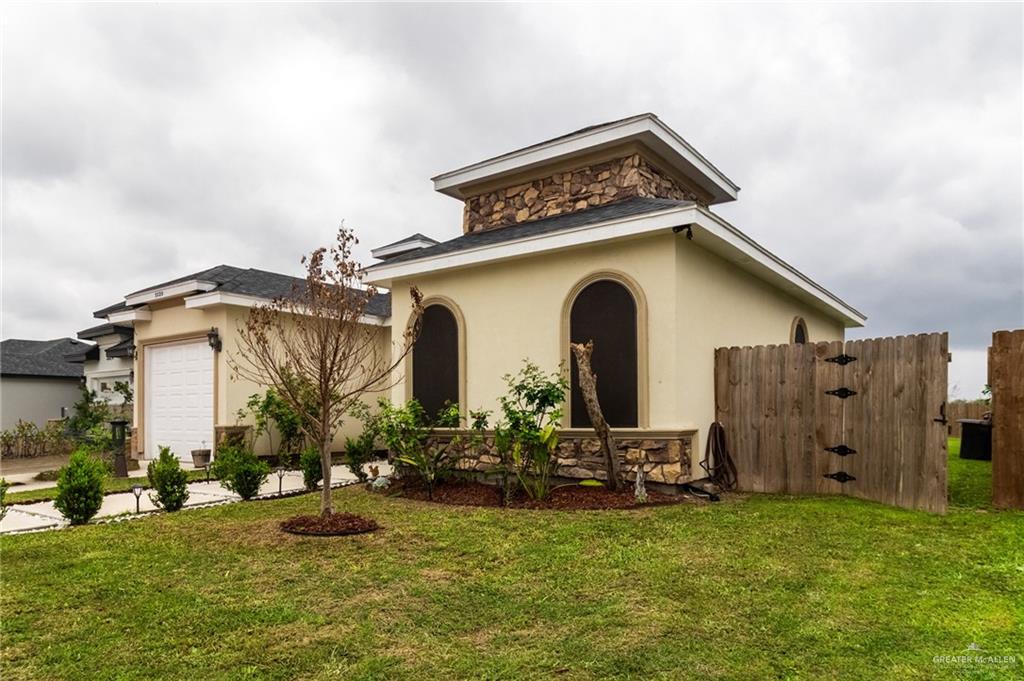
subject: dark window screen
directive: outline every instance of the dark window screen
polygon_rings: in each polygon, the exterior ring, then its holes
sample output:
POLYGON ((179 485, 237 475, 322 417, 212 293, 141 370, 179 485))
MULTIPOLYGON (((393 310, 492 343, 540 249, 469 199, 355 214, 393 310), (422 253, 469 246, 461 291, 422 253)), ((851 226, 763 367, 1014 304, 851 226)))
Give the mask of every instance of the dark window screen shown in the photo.
POLYGON ((805 325, 803 320, 798 320, 794 330, 794 337, 793 342, 796 344, 805 344, 807 341, 807 334, 805 325))
MULTIPOLYGON (((575 300, 570 315, 570 337, 573 342, 593 341, 592 367, 597 377, 598 398, 604 415, 611 427, 636 427, 638 422, 637 357, 637 327, 635 302, 630 292, 622 285, 613 281, 603 280, 587 285, 575 300)), ((571 426, 586 427, 592 425, 580 392, 578 368, 574 357, 571 361, 571 426)))
POLYGON ((459 391, 458 325, 451 311, 442 305, 431 305, 424 309, 421 332, 413 350, 413 395, 431 417, 436 416, 446 402, 459 403, 459 391))

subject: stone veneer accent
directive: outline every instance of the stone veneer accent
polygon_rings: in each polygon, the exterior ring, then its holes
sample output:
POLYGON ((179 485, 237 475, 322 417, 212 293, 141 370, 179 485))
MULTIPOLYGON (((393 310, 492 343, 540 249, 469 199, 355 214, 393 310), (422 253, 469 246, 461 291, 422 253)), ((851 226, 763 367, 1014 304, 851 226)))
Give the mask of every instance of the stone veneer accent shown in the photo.
MULTIPOLYGON (((637 468, 642 464, 647 469, 647 481, 670 484, 681 484, 692 480, 691 465, 693 433, 684 432, 670 434, 652 433, 639 436, 615 437, 624 475, 629 480, 635 480, 637 468)), ((558 449, 558 458, 555 475, 566 478, 583 479, 607 479, 598 439, 593 434, 579 434, 568 431, 561 434, 558 449)), ((493 433, 487 433, 482 444, 472 449, 459 459, 456 467, 462 470, 484 472, 492 470, 500 461, 494 447, 493 433)), ((440 441, 450 440, 451 435, 434 436, 440 441)))
POLYGON ((533 181, 481 194, 467 199, 464 206, 464 233, 523 223, 532 220, 569 213, 633 197, 661 198, 694 201, 707 207, 707 197, 681 185, 674 179, 664 174, 638 153, 604 162, 556 173, 533 181))

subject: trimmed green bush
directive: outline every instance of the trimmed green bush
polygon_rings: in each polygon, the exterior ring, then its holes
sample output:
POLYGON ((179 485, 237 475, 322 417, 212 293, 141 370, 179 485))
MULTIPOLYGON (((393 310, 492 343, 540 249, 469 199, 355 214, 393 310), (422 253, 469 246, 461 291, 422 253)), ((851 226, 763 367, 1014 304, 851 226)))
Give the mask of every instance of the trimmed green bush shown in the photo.
POLYGON ((6 515, 8 508, 6 504, 6 494, 10 484, 4 479, 0 477, 0 520, 2 520, 6 515))
POLYGON ((217 451, 211 466, 211 473, 218 478, 223 486, 238 495, 244 500, 249 500, 258 494, 259 488, 266 480, 270 472, 270 467, 266 462, 259 459, 250 449, 240 446, 222 446, 217 451))
POLYGON ((356 438, 345 438, 345 458, 346 464, 351 473, 361 482, 365 482, 369 478, 363 466, 374 458, 375 432, 371 429, 367 429, 356 438))
POLYGON ((322 468, 320 454, 316 447, 307 447, 302 453, 300 457, 300 464, 306 489, 310 491, 316 490, 322 479, 322 468))
POLYGON ((149 496, 155 505, 169 512, 180 510, 190 496, 187 488, 188 480, 188 475, 181 467, 178 458, 174 456, 169 448, 160 446, 158 458, 150 463, 147 468, 147 475, 150 485, 156 493, 149 496))
POLYGON ((107 473, 106 464, 83 449, 77 449, 71 456, 68 464, 62 470, 57 482, 57 494, 53 504, 73 525, 85 524, 100 510, 103 497, 103 486, 107 473))

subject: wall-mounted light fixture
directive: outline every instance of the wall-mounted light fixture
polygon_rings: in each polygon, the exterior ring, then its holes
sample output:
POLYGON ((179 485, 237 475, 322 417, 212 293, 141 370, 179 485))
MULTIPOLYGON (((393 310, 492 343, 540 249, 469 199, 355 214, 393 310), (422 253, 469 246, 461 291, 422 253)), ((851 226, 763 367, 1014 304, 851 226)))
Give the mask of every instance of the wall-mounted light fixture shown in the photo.
POLYGON ((222 342, 216 327, 211 327, 210 331, 207 333, 207 337, 209 345, 216 353, 222 350, 222 342))

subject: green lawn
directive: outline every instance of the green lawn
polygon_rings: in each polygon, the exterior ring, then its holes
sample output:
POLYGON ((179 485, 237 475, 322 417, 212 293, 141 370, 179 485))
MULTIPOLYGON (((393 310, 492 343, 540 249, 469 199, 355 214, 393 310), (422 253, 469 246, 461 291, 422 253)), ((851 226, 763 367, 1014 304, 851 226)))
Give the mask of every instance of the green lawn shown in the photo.
MULTIPOLYGON (((54 486, 18 492, 16 487, 12 487, 7 494, 7 503, 25 503, 49 500, 56 497, 56 481, 54 486)), ((149 489, 149 484, 146 477, 121 478, 107 477, 104 483, 104 489, 105 493, 129 491, 133 485, 138 484, 149 489)), ((187 471, 189 481, 206 480, 206 471, 191 471, 187 471)))
POLYGON ((955 504, 945 517, 844 498, 733 497, 719 504, 664 507, 638 511, 572 513, 451 508, 377 496, 352 487, 335 494, 341 508, 374 516, 385 530, 353 538, 299 538, 277 532, 276 522, 292 513, 316 511, 314 495, 201 509, 134 522, 0 538, 2 560, 0 678, 13 679, 110 678, 502 679, 861 678, 865 679, 1018 678, 1024 668, 1024 514, 968 507, 985 495, 981 471, 956 460, 950 471, 955 504), (934 663, 934 655, 958 655, 973 642, 992 655, 1017 655, 1016 667, 934 663))

